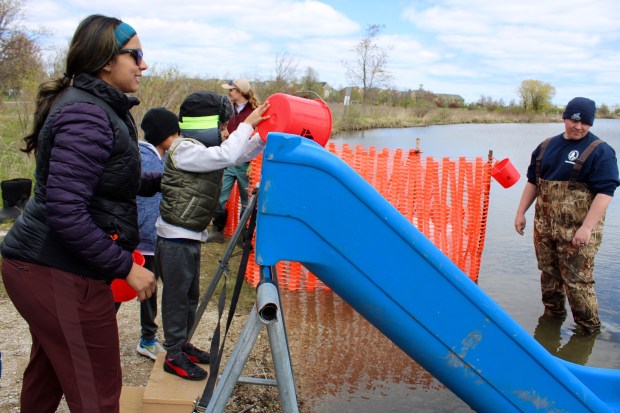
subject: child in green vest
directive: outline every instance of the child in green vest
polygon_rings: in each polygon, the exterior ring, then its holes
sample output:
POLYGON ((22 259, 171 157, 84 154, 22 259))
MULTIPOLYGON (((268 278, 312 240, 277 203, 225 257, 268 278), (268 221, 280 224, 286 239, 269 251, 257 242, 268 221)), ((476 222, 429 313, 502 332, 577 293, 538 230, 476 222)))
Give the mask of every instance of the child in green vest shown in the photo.
POLYGON ((159 217, 156 224, 158 236, 155 251, 156 268, 163 280, 162 303, 162 317, 165 341, 164 348, 167 352, 164 364, 164 371, 188 380, 201 380, 207 378, 207 372, 195 363, 204 364, 209 362, 209 353, 195 347, 186 340, 193 325, 199 297, 200 264, 201 246, 208 238, 207 227, 211 220, 220 194, 223 170, 227 167, 250 161, 264 149, 265 143, 258 134, 253 136, 255 127, 263 120, 268 118, 262 115, 270 105, 266 102, 253 111, 239 128, 229 136, 225 126, 232 115, 232 107, 228 98, 216 93, 203 91, 190 94, 182 103, 179 114, 181 137, 173 142, 165 162, 164 174, 162 178, 162 198, 159 217))

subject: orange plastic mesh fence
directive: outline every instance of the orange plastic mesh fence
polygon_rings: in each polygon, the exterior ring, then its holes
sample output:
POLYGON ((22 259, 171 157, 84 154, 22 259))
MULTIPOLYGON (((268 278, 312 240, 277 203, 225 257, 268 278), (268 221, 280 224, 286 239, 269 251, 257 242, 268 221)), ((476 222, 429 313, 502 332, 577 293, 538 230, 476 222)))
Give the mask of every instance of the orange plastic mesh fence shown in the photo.
MULTIPOLYGON (((457 159, 444 158, 438 161, 432 157, 423 157, 419 150, 383 149, 378 151, 373 147, 367 148, 357 145, 353 151, 346 143, 339 147, 330 141, 327 146, 328 151, 338 156, 353 168, 425 235, 433 243, 475 282, 477 282, 485 239, 489 201, 492 159, 479 157, 467 160, 464 156, 457 159)), ((329 289, 298 262, 280 262, 276 267, 280 287, 292 290, 301 290, 329 289)), ((230 237, 238 224, 240 209, 238 190, 235 183, 227 205, 229 213, 225 234, 230 237)), ((259 267, 252 252, 245 278, 254 286, 258 284, 260 276, 259 267)), ((252 161, 249 171, 249 188, 253 188, 259 182, 262 155, 252 161)))

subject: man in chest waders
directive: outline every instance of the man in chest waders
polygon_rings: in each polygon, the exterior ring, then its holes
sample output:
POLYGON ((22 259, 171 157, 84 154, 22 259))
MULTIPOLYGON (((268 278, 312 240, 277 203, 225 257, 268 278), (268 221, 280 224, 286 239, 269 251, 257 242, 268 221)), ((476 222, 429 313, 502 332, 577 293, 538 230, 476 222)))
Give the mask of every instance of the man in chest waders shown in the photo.
POLYGON ((594 287, 594 259, 602 240, 605 213, 616 188, 620 183, 616 156, 613 148, 589 131, 594 121, 596 110, 595 101, 582 97, 576 97, 569 102, 563 114, 565 132, 542 142, 533 152, 527 174, 527 181, 518 208, 514 224, 517 232, 522 236, 526 225, 525 213, 536 199, 534 226, 534 244, 541 276, 542 301, 545 307, 545 315, 563 319, 566 315, 565 301, 567 297, 575 322, 585 335, 599 333, 601 325, 598 314, 598 303, 594 287))

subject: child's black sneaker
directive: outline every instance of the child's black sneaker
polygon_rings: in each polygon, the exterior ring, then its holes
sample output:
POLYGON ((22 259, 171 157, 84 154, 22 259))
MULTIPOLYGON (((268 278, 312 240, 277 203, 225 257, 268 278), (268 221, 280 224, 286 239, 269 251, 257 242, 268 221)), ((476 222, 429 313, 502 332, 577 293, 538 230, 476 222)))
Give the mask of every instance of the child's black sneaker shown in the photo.
POLYGON ((188 356, 189 360, 195 363, 204 364, 208 364, 210 360, 210 356, 208 352, 199 349, 195 347, 190 343, 185 343, 180 349, 188 356))
POLYGON ((189 380, 196 381, 205 379, 207 377, 208 373, 203 369, 192 362, 185 353, 181 353, 180 355, 174 358, 166 357, 164 363, 164 371, 178 376, 184 379, 189 380))

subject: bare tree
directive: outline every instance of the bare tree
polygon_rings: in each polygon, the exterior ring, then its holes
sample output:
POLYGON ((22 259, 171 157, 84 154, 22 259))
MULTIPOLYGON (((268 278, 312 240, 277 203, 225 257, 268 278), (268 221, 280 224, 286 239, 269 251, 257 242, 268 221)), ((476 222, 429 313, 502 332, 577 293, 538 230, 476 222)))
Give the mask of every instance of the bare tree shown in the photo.
POLYGON ((24 81, 33 77, 38 77, 42 72, 42 65, 40 55, 40 50, 34 39, 24 30, 20 27, 21 15, 24 4, 24 0, 0 0, 0 88, 2 92, 9 93, 21 90, 24 81))
POLYGON ((368 25, 364 36, 353 49, 355 55, 353 60, 349 61, 342 61, 346 71, 346 75, 349 80, 362 88, 362 99, 365 103, 369 93, 373 88, 389 84, 392 79, 392 75, 387 69, 388 57, 388 50, 382 47, 377 44, 377 38, 380 32, 385 26, 375 24, 368 25))
POLYGON ((55 50, 53 56, 50 56, 45 63, 46 70, 49 77, 53 79, 60 78, 63 74, 65 70, 67 56, 68 54, 69 45, 66 46, 59 49, 55 50))
POLYGON ((289 87, 289 85, 295 82, 296 78, 298 64, 287 51, 276 53, 275 64, 275 75, 270 88, 270 93, 285 92, 289 87))
POLYGON ((529 79, 523 81, 517 91, 520 97, 523 108, 527 111, 539 112, 547 108, 552 106, 552 99, 555 95, 555 88, 550 84, 537 80, 529 79))

